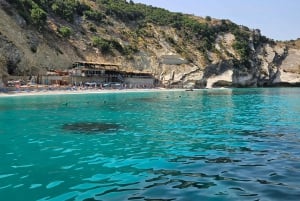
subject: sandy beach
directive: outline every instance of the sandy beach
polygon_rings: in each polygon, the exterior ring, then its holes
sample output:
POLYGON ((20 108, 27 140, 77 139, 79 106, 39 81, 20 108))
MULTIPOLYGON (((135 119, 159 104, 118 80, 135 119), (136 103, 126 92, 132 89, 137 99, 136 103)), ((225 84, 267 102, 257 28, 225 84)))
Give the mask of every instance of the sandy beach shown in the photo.
POLYGON ((75 90, 65 89, 55 89, 49 90, 43 89, 45 90, 24 90, 4 92, 0 92, 0 98, 3 97, 7 97, 26 96, 30 96, 51 95, 56 95, 77 94, 94 94, 115 93, 127 93, 148 92, 153 92, 174 91, 185 91, 185 89, 173 89, 159 88, 143 89, 136 88, 134 89, 79 89, 75 90))

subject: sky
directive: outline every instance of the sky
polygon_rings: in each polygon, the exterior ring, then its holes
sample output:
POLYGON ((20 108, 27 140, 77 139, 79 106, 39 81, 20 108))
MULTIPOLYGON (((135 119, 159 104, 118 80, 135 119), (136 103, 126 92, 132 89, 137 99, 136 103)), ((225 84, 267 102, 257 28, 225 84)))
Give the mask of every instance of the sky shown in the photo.
POLYGON ((208 16, 219 19, 228 19, 237 24, 246 26, 252 29, 260 29, 262 34, 269 38, 276 40, 291 40, 300 38, 300 0, 132 0, 136 3, 143 3, 145 4, 163 8, 175 12, 179 12, 204 17, 208 16))

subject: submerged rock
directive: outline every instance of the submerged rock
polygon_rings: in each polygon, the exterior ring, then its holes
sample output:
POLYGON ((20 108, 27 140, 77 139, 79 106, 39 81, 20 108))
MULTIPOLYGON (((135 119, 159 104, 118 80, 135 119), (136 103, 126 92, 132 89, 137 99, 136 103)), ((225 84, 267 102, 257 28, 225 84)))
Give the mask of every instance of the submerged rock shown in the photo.
POLYGON ((64 130, 68 131, 72 131, 84 134, 93 134, 116 131, 117 130, 121 127, 120 124, 111 123, 95 122, 77 122, 75 123, 68 123, 63 125, 62 128, 64 130))

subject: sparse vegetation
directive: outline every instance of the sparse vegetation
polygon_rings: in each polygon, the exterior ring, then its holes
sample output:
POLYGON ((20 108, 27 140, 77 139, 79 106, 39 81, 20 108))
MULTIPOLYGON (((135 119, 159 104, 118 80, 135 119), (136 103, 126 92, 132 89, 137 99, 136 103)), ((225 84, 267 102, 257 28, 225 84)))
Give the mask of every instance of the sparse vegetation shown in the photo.
MULTIPOLYGON (((250 31, 244 31, 238 26, 228 21, 224 20, 218 24, 212 24, 210 15, 206 17, 204 22, 201 22, 187 15, 180 13, 173 13, 161 8, 152 7, 141 4, 134 4, 133 1, 128 2, 123 0, 99 0, 95 1, 96 5, 102 10, 96 10, 88 5, 84 1, 74 0, 13 0, 21 12, 27 19, 38 27, 42 27, 45 22, 47 15, 46 11, 53 13, 69 22, 74 22, 74 16, 82 16, 89 20, 93 21, 97 24, 101 23, 106 17, 106 15, 129 24, 135 24, 137 34, 144 36, 149 33, 140 28, 145 27, 147 23, 152 23, 161 26, 170 26, 176 29, 183 36, 185 41, 195 44, 197 44, 197 48, 201 53, 206 54, 206 51, 213 51, 213 43, 214 43, 218 34, 228 32, 230 31, 234 33, 237 41, 234 47, 240 54, 241 59, 246 59, 251 52, 246 41, 249 41, 249 37, 244 35, 250 31), (28 8, 31 13, 28 13, 28 8)), ((122 53, 126 52, 123 47, 114 42, 102 42, 104 51, 109 50, 108 46, 122 53)), ((68 37, 70 33, 66 30, 61 30, 64 37, 68 37)), ((90 31, 96 32, 96 28, 90 26, 90 31)), ((169 39, 170 44, 174 44, 174 41, 169 39)), ((260 38, 255 41, 264 40, 264 38, 260 38)))
POLYGON ((42 9, 36 4, 35 3, 32 9, 31 8, 30 16, 32 20, 33 24, 35 24, 38 28, 42 28, 46 21, 47 17, 47 16, 46 12, 42 9))
POLYGON ((97 30, 96 26, 92 23, 88 23, 88 26, 87 24, 89 31, 93 32, 97 32, 97 30))
POLYGON ((130 45, 128 45, 124 47, 116 40, 114 39, 110 40, 104 39, 100 37, 96 36, 95 35, 92 39, 92 43, 94 47, 98 47, 104 55, 105 54, 111 53, 114 49, 123 55, 130 55, 138 51, 138 49, 130 45))
POLYGON ((210 63, 211 55, 216 55, 220 58, 227 58, 236 59, 236 63, 243 64, 238 66, 250 67, 249 61, 253 56, 252 43, 255 50, 263 43, 271 41, 260 34, 258 30, 251 30, 246 27, 239 26, 227 20, 213 20, 209 15, 201 19, 194 16, 171 12, 167 10, 132 2, 134 1, 114 0, 92 0, 94 1, 82 0, 11 0, 10 2, 24 18, 29 25, 35 26, 38 30, 43 31, 43 29, 61 27, 57 30, 62 38, 68 38, 73 35, 75 39, 77 36, 84 35, 91 45, 98 48, 103 54, 120 55, 127 56, 124 58, 132 58, 135 53, 142 49, 146 50, 153 45, 155 50, 165 47, 157 38, 157 34, 163 34, 158 30, 166 28, 172 31, 166 32, 161 38, 179 54, 191 62, 200 57, 203 63, 210 63), (235 42, 231 45, 237 54, 231 54, 215 49, 215 44, 217 37, 231 32, 235 37, 235 42), (59 21, 57 24, 50 24, 51 19, 59 21), (49 20, 47 28, 47 16, 49 20), (120 30, 122 25, 123 32, 120 30), (74 27, 73 31, 70 27, 74 27), (173 36, 173 31, 176 36, 173 36))
POLYGON ((92 20, 98 23, 102 22, 102 20, 106 18, 105 15, 97 11, 91 10, 85 10, 83 13, 86 18, 90 20, 92 20))
POLYGON ((52 11, 64 19, 70 22, 73 22, 74 18, 74 14, 76 10, 76 9, 79 5, 79 1, 73 0, 56 0, 52 3, 51 7, 52 11))
POLYGON ((92 43, 94 47, 98 47, 100 49, 103 54, 107 54, 111 52, 112 51, 112 47, 109 41, 104 39, 97 36, 96 36, 92 38, 92 43))
POLYGON ((62 26, 58 31, 61 36, 65 38, 69 38, 70 37, 72 33, 72 29, 71 28, 66 26, 62 26))

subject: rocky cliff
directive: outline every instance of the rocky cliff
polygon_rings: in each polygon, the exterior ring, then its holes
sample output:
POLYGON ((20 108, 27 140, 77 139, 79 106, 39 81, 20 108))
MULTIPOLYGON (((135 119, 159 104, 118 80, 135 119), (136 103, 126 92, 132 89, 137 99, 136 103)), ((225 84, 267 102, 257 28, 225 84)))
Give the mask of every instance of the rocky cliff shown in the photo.
POLYGON ((121 64, 122 70, 132 71, 151 72, 163 85, 172 87, 194 87, 199 88, 224 87, 287 86, 300 86, 300 41, 276 42, 261 35, 259 30, 252 30, 246 27, 237 25, 227 20, 219 20, 208 17, 204 18, 176 13, 172 13, 165 10, 125 1, 107 1, 103 0, 93 1, 79 1, 75 0, 63 1, 14 0, 10 1, 0 0, 0 72, 1 80, 5 81, 11 75, 19 75, 23 76, 41 74, 50 69, 65 69, 71 67, 73 62, 83 60, 88 61, 121 64), (59 11, 60 6, 64 12, 59 11), (70 12, 66 13, 69 8, 70 12))

